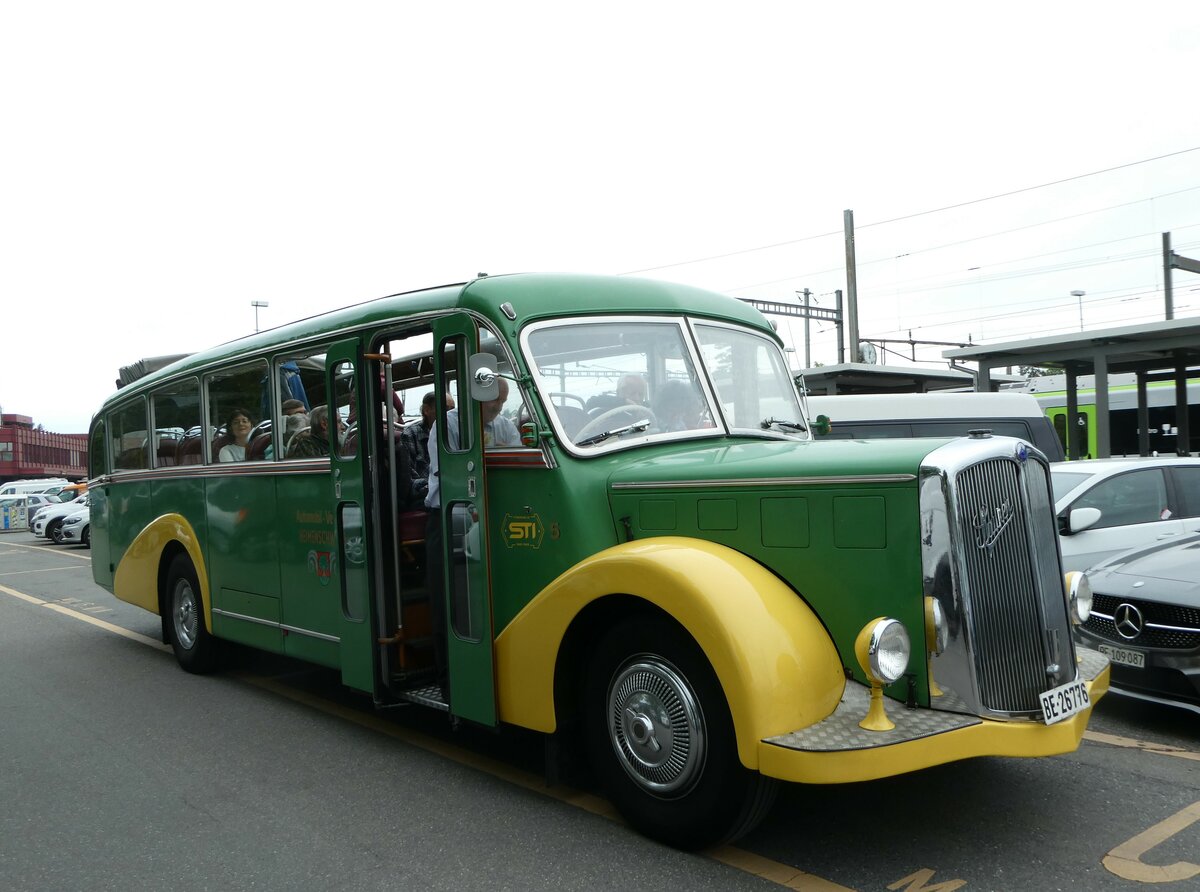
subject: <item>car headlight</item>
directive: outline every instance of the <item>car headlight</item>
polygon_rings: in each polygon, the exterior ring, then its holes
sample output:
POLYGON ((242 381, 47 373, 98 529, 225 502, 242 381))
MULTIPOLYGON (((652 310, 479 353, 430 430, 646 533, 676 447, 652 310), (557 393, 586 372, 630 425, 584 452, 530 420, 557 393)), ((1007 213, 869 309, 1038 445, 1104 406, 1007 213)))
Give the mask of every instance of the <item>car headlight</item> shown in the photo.
POLYGON ((885 685, 893 683, 903 675, 908 666, 911 650, 908 633, 899 621, 891 618, 881 617, 864 626, 856 641, 856 655, 864 671, 874 682, 885 685))
POLYGON ((1070 571, 1065 576, 1065 589, 1070 611, 1071 620, 1074 624, 1079 625, 1086 623, 1090 616, 1093 598, 1089 580, 1085 572, 1079 571, 1070 571))

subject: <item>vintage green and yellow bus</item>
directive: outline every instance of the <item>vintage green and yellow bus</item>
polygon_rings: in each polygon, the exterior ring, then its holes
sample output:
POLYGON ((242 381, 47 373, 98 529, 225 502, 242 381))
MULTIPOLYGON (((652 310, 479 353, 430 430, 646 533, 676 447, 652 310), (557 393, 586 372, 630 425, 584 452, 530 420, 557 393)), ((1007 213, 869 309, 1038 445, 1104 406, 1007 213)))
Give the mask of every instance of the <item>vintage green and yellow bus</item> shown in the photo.
POLYGON ((1086 578, 1062 576, 1046 457, 1022 440, 987 435, 923 440, 819 441, 813 438, 774 329, 757 311, 734 299, 689 287, 630 278, 513 274, 396 295, 269 330, 177 361, 120 388, 95 415, 90 432, 93 568, 97 583, 162 618, 162 634, 185 669, 198 673, 218 667, 224 642, 236 642, 327 666, 381 707, 414 702, 484 726, 517 726, 547 735, 547 753, 581 754, 631 825, 667 843, 694 849, 734 838, 763 817, 778 781, 821 784, 866 781, 978 755, 1043 756, 1076 749, 1095 701, 1108 687, 1108 662, 1073 642, 1072 629, 1090 610, 1086 578), (427 390, 436 394, 431 441, 439 498, 426 510, 423 481, 401 444, 399 398, 414 409, 427 390), (437 646, 445 646, 450 689, 437 684, 437 646), (447 617, 442 640, 430 615, 447 617))

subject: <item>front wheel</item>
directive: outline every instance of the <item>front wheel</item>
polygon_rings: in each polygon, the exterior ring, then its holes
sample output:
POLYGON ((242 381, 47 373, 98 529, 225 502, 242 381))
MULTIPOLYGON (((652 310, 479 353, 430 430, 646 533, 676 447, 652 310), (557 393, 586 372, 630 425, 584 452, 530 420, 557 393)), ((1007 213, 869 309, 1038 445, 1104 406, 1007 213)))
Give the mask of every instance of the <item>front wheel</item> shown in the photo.
POLYGON ((82 531, 81 540, 82 545, 90 549, 90 525, 86 525, 82 531))
POLYGON ((200 674, 212 671, 216 664, 216 643, 205 626, 200 589, 195 571, 190 560, 186 555, 180 554, 173 559, 168 572, 164 606, 164 615, 168 638, 177 659, 182 668, 189 672, 200 674))
POLYGON ((62 519, 55 519, 48 524, 46 530, 46 536, 57 544, 62 544, 64 540, 62 535, 61 528, 63 521, 62 519))
POLYGON ((601 639, 589 671, 586 704, 589 754, 594 768, 619 812, 641 833, 681 849, 701 849, 727 842, 751 830, 771 808, 777 783, 745 768, 739 762, 732 720, 720 683, 699 646, 680 626, 663 617, 640 617, 620 622, 601 639))

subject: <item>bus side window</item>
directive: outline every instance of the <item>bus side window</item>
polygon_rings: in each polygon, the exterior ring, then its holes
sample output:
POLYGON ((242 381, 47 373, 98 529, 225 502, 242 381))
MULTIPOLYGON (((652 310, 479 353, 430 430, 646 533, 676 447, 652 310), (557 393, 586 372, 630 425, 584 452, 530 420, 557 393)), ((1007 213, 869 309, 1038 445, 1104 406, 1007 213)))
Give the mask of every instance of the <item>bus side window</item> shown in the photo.
POLYGON ((113 470, 141 470, 149 467, 149 434, 145 401, 139 397, 132 403, 113 412, 110 417, 110 434, 112 441, 113 470))

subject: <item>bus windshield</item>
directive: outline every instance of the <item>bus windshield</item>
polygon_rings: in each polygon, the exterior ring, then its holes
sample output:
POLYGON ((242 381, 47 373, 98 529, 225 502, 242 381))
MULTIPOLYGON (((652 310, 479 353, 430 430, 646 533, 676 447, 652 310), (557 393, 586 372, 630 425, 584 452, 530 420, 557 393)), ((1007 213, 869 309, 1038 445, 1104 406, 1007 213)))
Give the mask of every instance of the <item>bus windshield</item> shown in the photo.
POLYGON ((524 346, 539 389, 563 443, 588 452, 643 442, 713 436, 733 431, 764 436, 808 436, 796 392, 776 343, 758 333, 729 325, 698 323, 690 327, 683 319, 611 318, 551 322, 532 327, 524 336, 524 346))

